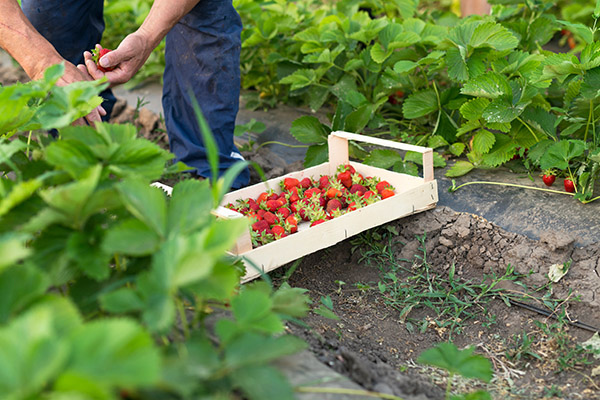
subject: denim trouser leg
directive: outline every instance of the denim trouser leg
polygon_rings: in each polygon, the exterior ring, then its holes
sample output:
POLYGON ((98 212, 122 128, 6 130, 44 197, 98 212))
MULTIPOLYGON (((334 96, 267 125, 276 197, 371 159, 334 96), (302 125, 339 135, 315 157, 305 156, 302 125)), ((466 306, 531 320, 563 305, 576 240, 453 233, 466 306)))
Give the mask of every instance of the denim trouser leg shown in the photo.
MULTIPOLYGON (((193 109, 191 96, 195 97, 219 147, 220 174, 241 158, 233 142, 233 134, 239 105, 240 79, 241 19, 229 0, 203 0, 168 33, 166 40, 166 66, 164 74, 163 101, 164 116, 169 137, 171 149, 178 159, 196 170, 200 176, 210 177, 210 170, 199 126, 193 109)), ((249 172, 247 168, 237 177, 233 187, 237 188, 247 185, 249 181, 249 172)))
MULTIPOLYGON (((95 44, 100 42, 104 29, 103 8, 104 0, 22 0, 21 5, 26 16, 35 28, 54 46, 61 56, 75 65, 83 63, 83 52, 94 48, 95 44)), ((100 94, 105 99, 102 105, 109 114, 103 120, 108 120, 116 99, 111 90, 107 89, 100 94)))

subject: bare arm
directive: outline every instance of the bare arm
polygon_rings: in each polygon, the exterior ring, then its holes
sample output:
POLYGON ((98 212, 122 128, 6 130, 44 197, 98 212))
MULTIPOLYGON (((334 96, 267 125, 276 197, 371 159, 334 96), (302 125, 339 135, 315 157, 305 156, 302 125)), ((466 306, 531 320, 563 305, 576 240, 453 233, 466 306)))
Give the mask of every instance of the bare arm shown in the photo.
MULTIPOLYGON (((32 80, 40 79, 47 68, 53 65, 63 62, 65 63, 65 72, 58 85, 66 85, 77 81, 92 80, 85 69, 78 68, 65 60, 56 50, 33 26, 25 16, 16 0, 0 0, 0 46, 8 52, 19 64, 32 80)), ((88 122, 99 121, 106 112, 101 106, 85 117, 88 122)))
POLYGON ((100 64, 104 67, 111 67, 116 69, 104 73, 97 69, 90 52, 84 52, 86 66, 90 74, 96 79, 106 76, 112 85, 126 82, 133 77, 146 61, 151 53, 176 23, 193 8, 201 0, 155 0, 148 15, 138 30, 126 37, 115 50, 100 59, 100 64))

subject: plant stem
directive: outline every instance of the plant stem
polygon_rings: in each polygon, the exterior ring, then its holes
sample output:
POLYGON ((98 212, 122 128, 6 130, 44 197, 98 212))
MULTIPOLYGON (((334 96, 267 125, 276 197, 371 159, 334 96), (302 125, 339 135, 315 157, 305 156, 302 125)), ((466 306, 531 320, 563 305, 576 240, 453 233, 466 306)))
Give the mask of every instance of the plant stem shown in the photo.
POLYGON ((32 133, 31 129, 28 134, 27 144, 27 148, 26 155, 28 159, 29 157, 30 148, 32 133))
POLYGON ((306 145, 293 145, 277 141, 267 141, 262 143, 256 148, 258 149, 266 145, 271 144, 276 144, 287 147, 292 148, 306 148, 310 146, 306 145))
POLYGON ((532 128, 524 121, 519 117, 515 118, 524 125, 534 137, 537 143, 538 142, 540 141, 538 137, 536 135, 532 128))
POLYGON ((594 101, 590 100, 590 109, 588 117, 588 122, 587 120, 586 128, 583 140, 585 143, 587 140, 588 133, 589 131, 589 127, 591 123, 593 112, 593 102, 594 101))
POLYGON ((454 374, 453 372, 449 372, 446 389, 446 400, 450 399, 451 390, 452 382, 454 374))
POLYGON ((469 182, 462 184, 458 186, 452 186, 449 191, 453 192, 465 186, 473 184, 485 184, 503 186, 507 186, 520 188, 536 190, 567 195, 574 196, 574 194, 572 193, 557 190, 542 188, 523 185, 507 183, 498 182, 484 181, 472 181, 474 182, 469 182))
POLYGON ((189 337, 189 331, 188 322, 187 318, 185 314, 185 309, 182 298, 176 298, 176 303, 178 311, 180 317, 180 321, 182 326, 183 334, 186 339, 189 337))
POLYGON ((365 390, 351 389, 340 388, 312 387, 297 387, 295 390, 302 393, 312 393, 335 394, 342 394, 360 396, 364 396, 377 398, 391 400, 403 400, 403 398, 397 396, 391 395, 385 393, 375 392, 365 390))

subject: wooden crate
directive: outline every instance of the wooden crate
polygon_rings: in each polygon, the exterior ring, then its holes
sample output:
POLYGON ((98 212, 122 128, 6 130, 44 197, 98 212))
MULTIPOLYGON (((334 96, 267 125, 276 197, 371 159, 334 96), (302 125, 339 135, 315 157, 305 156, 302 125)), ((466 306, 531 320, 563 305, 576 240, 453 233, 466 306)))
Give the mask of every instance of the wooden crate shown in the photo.
POLYGON ((286 177, 293 177, 300 180, 305 177, 317 178, 323 175, 335 175, 338 165, 350 163, 362 176, 375 176, 388 181, 396 190, 396 195, 312 227, 307 222, 299 224, 298 232, 257 248, 253 249, 249 231, 237 241, 232 253, 241 256, 245 263, 247 272, 243 279, 244 282, 257 278, 263 272, 268 272, 301 257, 333 245, 361 232, 374 227, 415 213, 434 208, 438 200, 437 182, 434 178, 432 149, 385 140, 346 132, 337 131, 330 134, 328 139, 329 153, 329 161, 320 165, 273 179, 229 193, 224 198, 221 206, 215 212, 217 216, 224 218, 246 218, 241 214, 222 206, 240 199, 255 198, 261 193, 270 190, 281 193, 279 182, 286 177), (348 140, 358 141, 405 151, 420 152, 423 156, 423 177, 416 177, 349 161, 348 140))

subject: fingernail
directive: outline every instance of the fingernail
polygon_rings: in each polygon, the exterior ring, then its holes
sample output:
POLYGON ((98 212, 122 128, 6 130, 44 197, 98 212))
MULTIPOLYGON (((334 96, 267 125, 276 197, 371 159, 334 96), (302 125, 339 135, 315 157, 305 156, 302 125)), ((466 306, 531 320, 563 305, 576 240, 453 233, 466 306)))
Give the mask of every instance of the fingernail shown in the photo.
POLYGON ((99 61, 99 64, 103 67, 110 67, 109 62, 106 57, 102 57, 99 61))

